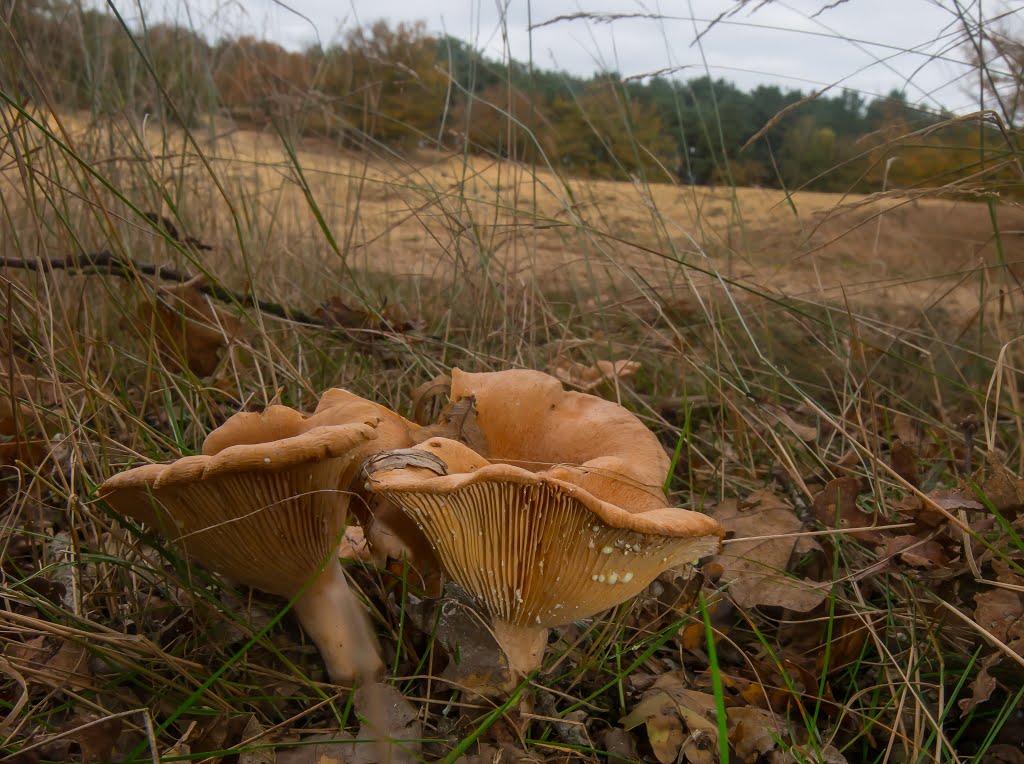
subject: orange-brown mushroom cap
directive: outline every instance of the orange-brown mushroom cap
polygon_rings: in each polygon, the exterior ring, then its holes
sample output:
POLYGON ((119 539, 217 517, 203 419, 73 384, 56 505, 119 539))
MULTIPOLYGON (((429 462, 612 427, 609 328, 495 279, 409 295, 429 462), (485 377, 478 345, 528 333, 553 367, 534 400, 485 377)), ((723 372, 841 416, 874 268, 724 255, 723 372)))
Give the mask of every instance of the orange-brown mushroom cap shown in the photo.
POLYGON ((451 401, 470 397, 474 399, 477 423, 486 438, 489 450, 485 455, 490 461, 511 464, 533 471, 545 470, 558 465, 580 465, 600 459, 610 468, 613 460, 619 482, 641 486, 660 498, 662 485, 669 469, 670 461, 657 437, 631 412, 619 404, 588 394, 565 390, 558 379, 542 372, 530 370, 510 370, 482 373, 469 373, 453 368, 451 401))
POLYGON ((312 427, 308 418, 284 406, 271 406, 262 414, 237 414, 208 436, 201 456, 186 457, 169 464, 147 465, 115 475, 100 486, 99 493, 116 511, 151 525, 180 546, 191 559, 240 583, 291 599, 309 586, 295 606, 297 614, 321 649, 333 678, 351 678, 358 667, 352 652, 369 644, 370 662, 380 664, 364 617, 350 607, 354 600, 334 555, 346 526, 349 502, 347 488, 358 465, 357 456, 375 434, 373 425, 362 422, 312 427), (327 612, 341 607, 346 613, 327 612))
POLYGON ((332 388, 324 392, 310 420, 315 425, 343 424, 356 421, 375 421, 376 436, 371 444, 367 445, 365 452, 397 449, 411 446, 413 442, 411 433, 418 428, 416 424, 384 406, 361 397, 341 388, 332 388))

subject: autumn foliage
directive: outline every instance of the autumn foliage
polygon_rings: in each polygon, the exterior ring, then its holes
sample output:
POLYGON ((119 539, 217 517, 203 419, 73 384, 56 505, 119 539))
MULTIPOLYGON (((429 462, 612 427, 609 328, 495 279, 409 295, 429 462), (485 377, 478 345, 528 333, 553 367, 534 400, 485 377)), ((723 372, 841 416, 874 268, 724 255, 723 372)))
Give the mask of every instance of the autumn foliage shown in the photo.
MULTIPOLYGON (((37 62, 57 91, 47 95, 74 106, 113 112, 154 113, 192 124, 213 113, 225 114, 250 127, 286 121, 290 130, 341 139, 354 146, 375 140, 406 148, 420 144, 443 145, 549 165, 569 174, 702 184, 767 186, 849 192, 940 185, 961 181, 1010 161, 1021 137, 989 123, 957 123, 951 116, 917 109, 897 91, 869 102, 852 90, 810 97, 798 91, 763 85, 746 94, 727 81, 703 77, 686 82, 658 77, 626 82, 613 72, 601 72, 588 79, 490 60, 459 39, 433 37, 422 23, 376 23, 351 30, 340 42, 296 52, 253 37, 224 38, 212 45, 187 27, 160 25, 135 30, 107 13, 76 8, 60 0, 36 0, 12 5, 12 26, 30 58, 37 62)), ((995 52, 1019 67, 1019 47, 1008 36, 992 39, 995 52)), ((31 88, 8 70, 0 78, 27 97, 31 88)), ((1007 114, 1011 120, 1018 112, 1016 95, 1007 114)), ((1002 190, 1019 192, 1019 183, 1002 190)))

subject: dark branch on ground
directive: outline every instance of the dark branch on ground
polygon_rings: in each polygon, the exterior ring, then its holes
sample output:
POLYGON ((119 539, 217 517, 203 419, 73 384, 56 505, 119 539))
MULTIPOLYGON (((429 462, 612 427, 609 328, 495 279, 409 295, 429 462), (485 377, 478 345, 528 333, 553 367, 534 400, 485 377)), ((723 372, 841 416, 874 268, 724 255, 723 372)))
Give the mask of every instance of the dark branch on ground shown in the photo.
POLYGON ((154 277, 160 280, 181 283, 194 282, 194 288, 212 298, 221 302, 257 308, 260 312, 290 321, 329 328, 338 328, 334 322, 274 302, 258 299, 254 295, 237 292, 215 284, 205 283, 194 276, 169 267, 141 263, 116 255, 107 249, 96 253, 85 253, 58 258, 27 259, 0 257, 0 266, 37 272, 60 270, 75 271, 83 273, 111 275, 129 279, 142 275, 154 277))

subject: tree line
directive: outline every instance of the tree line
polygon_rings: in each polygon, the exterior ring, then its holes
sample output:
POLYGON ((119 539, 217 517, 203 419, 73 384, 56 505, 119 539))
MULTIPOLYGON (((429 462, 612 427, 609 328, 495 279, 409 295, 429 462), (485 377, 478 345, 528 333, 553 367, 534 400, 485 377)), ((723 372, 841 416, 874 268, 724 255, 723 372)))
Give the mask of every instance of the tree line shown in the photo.
MULTIPOLYGON (((1004 132, 914 107, 899 91, 870 100, 851 90, 816 95, 764 85, 745 93, 725 79, 652 77, 630 81, 611 71, 585 78, 489 58, 456 37, 429 35, 424 24, 379 22, 353 30, 337 43, 292 52, 272 42, 247 36, 210 41, 182 25, 161 24, 129 28, 116 16, 64 0, 0 0, 12 54, 3 56, 0 86, 14 101, 33 95, 73 108, 116 114, 149 112, 192 126, 215 114, 226 114, 240 123, 338 139, 355 147, 373 141, 406 148, 422 145, 453 146, 527 162, 549 163, 560 173, 703 184, 754 185, 834 191, 941 185, 971 177, 1013 152, 1004 132)), ((1002 173, 1006 189, 1020 190, 1012 171, 1002 173)))

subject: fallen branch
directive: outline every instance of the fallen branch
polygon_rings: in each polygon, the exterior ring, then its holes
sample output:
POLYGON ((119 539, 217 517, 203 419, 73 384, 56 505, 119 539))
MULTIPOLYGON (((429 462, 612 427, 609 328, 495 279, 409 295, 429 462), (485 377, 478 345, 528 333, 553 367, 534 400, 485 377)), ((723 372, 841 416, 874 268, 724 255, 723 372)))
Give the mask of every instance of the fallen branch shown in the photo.
POLYGON ((138 263, 131 259, 116 255, 108 250, 95 253, 86 253, 59 258, 24 259, 0 257, 0 266, 37 272, 64 270, 95 274, 111 275, 123 278, 133 278, 139 275, 151 276, 161 280, 179 283, 194 282, 194 288, 218 301, 256 308, 263 313, 291 321, 334 329, 333 324, 303 311, 288 308, 278 303, 258 299, 254 295, 237 292, 215 284, 209 284, 169 267, 138 263))
POLYGON ((59 258, 22 259, 0 256, 0 268, 11 268, 43 273, 62 270, 88 274, 111 275, 127 279, 149 276, 164 281, 185 285, 219 302, 257 309, 260 313, 305 326, 323 328, 343 337, 359 350, 371 354, 380 354, 386 350, 376 341, 387 338, 398 339, 403 342, 418 341, 442 342, 440 337, 419 334, 423 322, 403 322, 397 324, 375 312, 350 309, 337 296, 320 305, 318 310, 312 314, 274 302, 256 298, 253 294, 238 292, 207 282, 203 277, 181 272, 170 267, 139 263, 129 258, 116 255, 107 249, 96 253, 87 253, 59 258))

